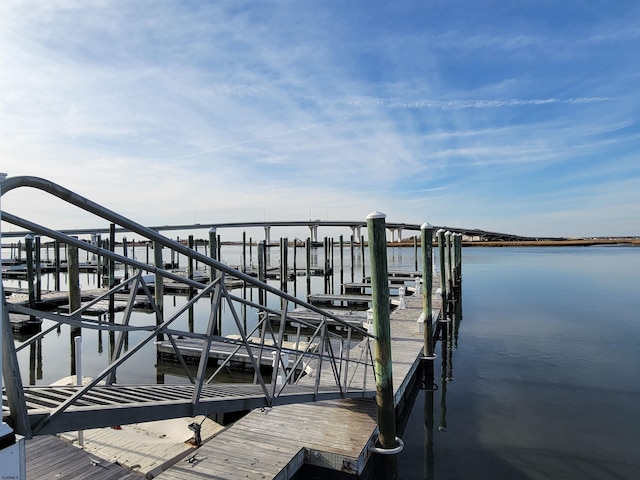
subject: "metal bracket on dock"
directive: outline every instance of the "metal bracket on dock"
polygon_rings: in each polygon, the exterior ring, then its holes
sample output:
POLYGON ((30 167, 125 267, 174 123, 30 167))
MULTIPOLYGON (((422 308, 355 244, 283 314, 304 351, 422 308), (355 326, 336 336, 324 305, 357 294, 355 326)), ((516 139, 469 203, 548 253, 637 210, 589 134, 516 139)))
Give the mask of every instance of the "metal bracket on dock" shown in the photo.
POLYGON ((404 442, 400 438, 396 436, 395 440, 398 445, 396 447, 388 449, 389 448, 384 448, 376 446, 376 444, 371 445, 368 449, 370 452, 385 455, 393 455, 398 454, 402 452, 404 448, 404 442))

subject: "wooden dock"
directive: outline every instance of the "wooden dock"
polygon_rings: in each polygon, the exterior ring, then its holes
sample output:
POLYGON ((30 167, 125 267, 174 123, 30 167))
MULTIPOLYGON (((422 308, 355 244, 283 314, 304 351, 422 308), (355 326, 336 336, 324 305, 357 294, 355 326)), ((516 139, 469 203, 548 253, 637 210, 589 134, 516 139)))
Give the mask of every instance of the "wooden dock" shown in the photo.
MULTIPOLYGON (((235 352, 241 340, 240 335, 226 337, 228 341, 218 340, 211 341, 209 352, 209 359, 215 361, 223 361, 232 355, 230 366, 252 369, 251 359, 246 348, 242 348, 235 352)), ((203 348, 204 340, 183 338, 175 340, 179 351, 187 362, 189 358, 195 362, 199 361, 203 348)), ((255 344, 250 350, 259 365, 269 367, 273 366, 273 344, 266 341, 263 348, 260 344, 260 338, 249 338, 250 343, 255 344)), ((284 341, 283 347, 295 361, 296 351, 303 352, 307 350, 313 353, 317 348, 317 343, 311 344, 305 341, 295 342, 284 341)), ((172 359, 176 357, 175 349, 169 340, 156 341, 157 352, 160 357, 172 359)))
POLYGON ((36 436, 26 442, 26 460, 27 468, 26 475, 27 479, 63 479, 72 480, 76 479, 109 480, 140 480, 140 476, 117 464, 95 456, 81 449, 74 446, 70 443, 50 435, 36 436))
MULTIPOLYGON (((82 449, 96 458, 103 459, 111 463, 116 463, 138 474, 148 478, 153 478, 174 464, 193 455, 197 448, 192 442, 195 433, 189 428, 189 424, 195 422, 200 425, 200 433, 202 441, 207 441, 224 430, 223 426, 206 417, 181 418, 119 426, 118 428, 101 428, 82 431, 83 442, 82 449)), ((68 432, 61 435, 62 438, 78 447, 78 432, 68 432)))
MULTIPOLYGON (((355 474, 361 474, 370 456, 369 448, 377 439, 377 407, 374 398, 337 400, 280 406, 269 409, 254 410, 198 449, 192 462, 179 462, 157 477, 162 480, 243 479, 290 479, 304 463, 355 474)), ((422 312, 422 295, 407 297, 406 308, 394 311, 391 316, 394 398, 396 406, 401 405, 415 378, 415 373, 419 365, 423 347, 423 334, 419 332, 418 321, 422 312)), ((440 295, 434 295, 434 305, 440 306, 440 295)), ((433 311, 435 320, 439 315, 439 308, 433 311)))

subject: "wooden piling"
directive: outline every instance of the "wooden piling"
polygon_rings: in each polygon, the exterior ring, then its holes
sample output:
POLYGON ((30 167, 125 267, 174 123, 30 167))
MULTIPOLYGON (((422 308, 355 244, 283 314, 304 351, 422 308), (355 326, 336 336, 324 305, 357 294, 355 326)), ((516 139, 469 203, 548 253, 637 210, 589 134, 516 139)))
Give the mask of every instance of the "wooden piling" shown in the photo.
MULTIPOLYGON (((362 280, 364 283, 366 276, 366 272, 365 251, 365 241, 364 236, 361 236, 360 241, 361 258, 362 268, 362 280)), ((385 231, 385 236, 383 237, 385 240, 385 246, 386 244, 386 233, 385 231)))
MULTIPOLYGON (((102 287, 103 272, 102 271, 103 259, 101 255, 95 256, 96 260, 96 285, 98 289, 102 287)), ((99 234, 95 238, 95 244, 98 248, 102 248, 102 240, 99 234)), ((147 254, 147 264, 148 262, 148 252, 147 254)))
POLYGON ((71 313, 80 308, 81 304, 81 295, 79 273, 79 261, 78 248, 74 245, 68 244, 68 256, 67 260, 68 274, 69 302, 69 312, 71 313))
MULTIPOLYGON (((154 279, 154 290, 155 302, 161 313, 164 309, 164 284, 162 275, 156 273, 154 279)), ((154 242, 154 263, 155 267, 160 269, 164 269, 164 264, 162 254, 162 245, 157 242, 154 242)), ((156 317, 156 324, 160 324, 161 319, 156 317)))
POLYGON ((456 269, 455 271, 456 283, 459 288, 461 286, 462 268, 462 234, 458 233, 455 237, 456 257, 456 269))
POLYGON ((367 225, 369 241, 370 269, 372 288, 372 302, 374 334, 376 338, 375 345, 376 399, 378 408, 379 444, 382 449, 391 449, 396 448, 396 432, 392 369, 388 275, 386 247, 386 238, 385 215, 377 211, 367 215, 367 225))
MULTIPOLYGON (((216 228, 212 226, 209 230, 209 257, 217 261, 218 257, 216 228)), ((214 267, 210 267, 210 281, 212 282, 216 277, 216 271, 214 267)))
MULTIPOLYGON (((122 242, 122 246, 123 256, 127 258, 128 258, 128 245, 127 238, 123 236, 122 242)), ((127 280, 129 277, 129 267, 127 263, 125 263, 124 266, 124 280, 127 280)))
POLYGON ((55 273, 55 277, 54 282, 56 291, 60 291, 60 279, 61 267, 60 248, 60 244, 59 240, 54 240, 54 249, 55 249, 54 253, 55 273))
MULTIPOLYGON (((442 299, 443 309, 446 310, 447 288, 445 254, 445 232, 442 228, 437 231, 438 247, 439 260, 440 272, 440 286, 442 299)), ((442 315, 444 316, 444 310, 442 315)))
POLYGON ((280 280, 281 290, 286 291, 287 289, 288 260, 288 255, 287 257, 288 249, 288 239, 285 237, 281 237, 280 242, 280 280))
POLYGON ((258 243, 258 277, 259 281, 264 282, 266 279, 266 245, 264 240, 260 240, 258 243))
MULTIPOLYGON (((67 267, 69 311, 73 315, 81 306, 81 295, 79 273, 79 256, 78 247, 70 244, 67 247, 67 267)), ((76 373, 75 338, 81 334, 80 328, 72 327, 70 331, 70 349, 71 353, 70 374, 73 375, 76 373)))
MULTIPOLYGON (((187 260, 187 274, 189 279, 193 281, 194 275, 194 260, 190 255, 187 260)), ((194 249, 194 236, 189 234, 187 242, 188 248, 192 250, 194 249)), ((194 295, 194 288, 190 283, 189 288, 189 299, 194 295)))
MULTIPOLYGON (((109 259, 109 290, 115 287, 115 259, 109 259)), ((109 233, 109 248, 110 252, 115 253, 115 224, 111 223, 109 233)), ((109 295, 109 321, 111 322, 115 321, 115 299, 114 295, 109 295)))
POLYGON ((34 238, 34 249, 35 271, 35 301, 40 303, 41 299, 42 284, 41 265, 41 238, 38 234, 34 238))
POLYGON ((342 234, 339 237, 340 260, 340 276, 341 294, 344 294, 344 238, 342 234))
POLYGON ((246 248, 246 231, 243 231, 242 236, 242 246, 241 271, 246 273, 247 269, 246 248))
POLYGON ((423 325, 424 341, 424 356, 427 358, 433 358, 434 354, 433 329, 432 328, 433 319, 432 312, 432 295, 433 273, 433 227, 425 222, 421 227, 422 268, 423 300, 423 311, 424 321, 423 325))
POLYGON ((351 282, 354 282, 355 259, 355 239, 354 235, 350 235, 350 256, 351 278, 351 282))
POLYGON ((35 307, 35 284, 34 282, 35 278, 33 253, 34 249, 34 239, 33 235, 29 234, 24 237, 25 245, 27 276, 28 289, 29 307, 33 310, 35 307))

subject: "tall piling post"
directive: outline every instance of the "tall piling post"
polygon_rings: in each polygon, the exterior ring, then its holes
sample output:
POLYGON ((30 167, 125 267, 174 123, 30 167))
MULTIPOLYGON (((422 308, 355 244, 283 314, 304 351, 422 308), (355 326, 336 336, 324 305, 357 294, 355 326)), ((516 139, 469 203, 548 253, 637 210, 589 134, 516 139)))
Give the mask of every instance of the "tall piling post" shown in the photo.
POLYGON ((394 403, 392 369, 390 319, 390 308, 386 246, 386 233, 385 220, 386 216, 382 213, 375 211, 366 217, 369 243, 370 267, 372 290, 373 325, 375 340, 376 399, 378 408, 379 444, 382 449, 393 449, 397 447, 396 436, 395 407, 394 403))
POLYGON ((456 268, 455 273, 456 279, 456 283, 459 287, 461 286, 462 272, 462 234, 458 233, 455 237, 456 257, 456 268))
POLYGON ((59 240, 54 240, 54 256, 55 270, 54 287, 56 291, 60 291, 60 279, 61 267, 60 244, 59 240))
MULTIPOLYGON (((70 244, 68 246, 67 260, 68 276, 68 285, 69 313, 71 314, 81 308, 81 295, 79 271, 79 256, 78 247, 70 244)), ((70 365, 71 369, 70 374, 75 376, 76 372, 75 337, 81 335, 81 329, 76 327, 71 327, 70 334, 70 348, 72 356, 70 365)))
POLYGON ((439 258, 440 274, 440 286, 442 301, 442 306, 443 310, 442 314, 443 318, 446 317, 447 286, 446 271, 446 263, 445 232, 442 228, 437 231, 438 249, 439 258))
POLYGON ((433 273, 433 227, 429 224, 425 222, 421 227, 422 270, 423 284, 423 311, 424 321, 423 325, 424 341, 424 346, 423 353, 425 358, 429 359, 434 357, 434 353, 433 330, 432 326, 433 322, 432 307, 433 273))
POLYGON ((339 237, 340 260, 340 276, 341 294, 344 294, 344 238, 342 234, 339 237))
MULTIPOLYGON (((210 227, 208 234, 209 234, 209 257, 215 260, 219 259, 218 258, 217 241, 217 231, 215 227, 210 227)), ((212 266, 209 273, 211 283, 216 277, 216 269, 212 266)))
POLYGON ((311 295, 311 238, 308 236, 305 242, 306 262, 306 275, 307 295, 311 295))
MULTIPOLYGON (((122 255, 126 258, 128 258, 128 242, 126 237, 122 237, 122 255)), ((124 275, 123 277, 125 281, 129 278, 129 267, 127 263, 124 263, 123 268, 124 266, 124 275)))
MULTIPOLYGON (((157 273, 156 272, 154 279, 154 292, 155 302, 160 312, 163 312, 164 298, 164 287, 163 276, 157 273)), ((162 253, 162 245, 155 241, 153 245, 154 255, 154 266, 159 269, 164 269, 164 263, 162 253)), ((157 318, 156 323, 158 326, 161 322, 162 318, 157 318)))
POLYGON ((355 236, 351 234, 350 241, 350 257, 351 261, 350 264, 351 278, 351 282, 354 282, 355 276, 355 236))
POLYGON ((452 266, 451 237, 452 233, 450 231, 446 231, 444 235, 444 244, 445 266, 446 296, 447 300, 451 299, 453 294, 452 289, 452 266))
POLYGON ((30 234, 27 234, 24 239, 25 241, 25 246, 27 274, 28 292, 29 307, 34 310, 35 304, 36 299, 35 294, 35 285, 34 283, 35 277, 33 252, 34 250, 34 236, 30 234))
POLYGON ((240 270, 244 273, 246 273, 247 269, 246 252, 246 231, 243 231, 242 236, 242 261, 241 268, 240 270))
MULTIPOLYGON (((258 261, 258 280, 262 282, 266 282, 266 245, 264 240, 260 240, 257 247, 258 261)), ((261 305, 264 304, 264 290, 260 287, 259 292, 259 302, 261 305)))
MULTIPOLYGON (((115 259, 109 259, 109 266, 108 270, 109 280, 109 289, 114 288, 116 283, 115 278, 115 259)), ((111 223, 109 229, 109 248, 110 252, 115 253, 115 246, 116 228, 115 224, 111 223)), ((113 294, 109 296, 109 321, 114 323, 115 319, 115 298, 113 294)), ((113 337, 113 332, 110 332, 110 338, 113 337)))
MULTIPOLYGON (((187 257, 187 275, 190 280, 194 280, 194 260, 192 256, 187 257)), ((189 235, 187 239, 187 245, 190 250, 194 250, 194 235, 189 235)), ((194 288, 190 283, 189 288, 189 299, 193 298, 194 292, 194 288)))
POLYGON ((35 302, 41 302, 42 284, 42 276, 41 253, 41 237, 37 234, 34 238, 34 251, 35 273, 35 302))
MULTIPOLYGON (((366 272, 365 251, 365 243, 364 236, 361 236, 360 241, 361 256, 362 264, 362 282, 364 282, 366 277, 366 272)), ((383 237, 385 240, 385 246, 386 244, 386 231, 384 236, 383 237)))

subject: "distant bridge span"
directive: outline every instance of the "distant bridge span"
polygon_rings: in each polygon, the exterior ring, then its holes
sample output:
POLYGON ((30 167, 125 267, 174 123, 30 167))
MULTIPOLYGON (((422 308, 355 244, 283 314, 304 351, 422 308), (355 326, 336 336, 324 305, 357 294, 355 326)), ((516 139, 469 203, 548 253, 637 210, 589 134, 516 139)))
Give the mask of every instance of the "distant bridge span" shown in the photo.
MULTIPOLYGON (((153 226, 147 228, 159 232, 216 229, 263 228, 265 232, 265 239, 266 243, 271 243, 271 227, 307 227, 310 231, 310 237, 313 242, 318 241, 318 230, 322 227, 341 227, 350 228, 356 242, 360 241, 362 228, 366 229, 366 220, 327 220, 273 221, 237 222, 205 223, 153 226)), ((541 238, 522 236, 508 233, 487 231, 480 229, 470 229, 461 227, 439 226, 433 226, 434 230, 443 229, 469 237, 477 238, 482 240, 507 241, 514 241, 537 240, 541 238)), ((391 241, 402 241, 402 235, 404 231, 419 232, 422 225, 409 223, 386 222, 386 227, 391 233, 391 241)), ((109 228, 90 228, 59 230, 66 235, 80 235, 103 234, 109 233, 109 228)), ((17 238, 23 237, 30 232, 24 231, 3 232, 3 236, 17 238)), ((129 229, 117 226, 116 233, 130 233, 129 229)))

